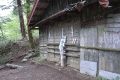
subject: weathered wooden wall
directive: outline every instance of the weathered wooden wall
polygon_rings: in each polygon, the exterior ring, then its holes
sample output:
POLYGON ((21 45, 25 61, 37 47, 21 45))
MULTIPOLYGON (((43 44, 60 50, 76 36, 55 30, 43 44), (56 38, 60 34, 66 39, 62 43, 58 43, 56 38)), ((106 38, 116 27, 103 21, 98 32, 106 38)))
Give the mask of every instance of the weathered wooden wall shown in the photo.
MULTIPOLYGON (((119 38, 120 32, 120 14, 112 14, 111 17, 113 18, 108 18, 105 23, 100 24, 95 26, 90 26, 86 28, 81 28, 80 35, 80 47, 81 45, 80 53, 80 57, 81 63, 83 63, 89 64, 91 63, 86 63, 86 61, 93 62, 97 63, 96 64, 97 69, 98 67, 98 72, 99 72, 98 74, 108 78, 110 79, 111 78, 115 78, 116 76, 120 76, 119 59, 120 55, 118 51, 120 48, 120 36, 119 38), (116 73, 118 74, 113 74, 116 73), (100 49, 101 48, 103 49, 100 49)), ((93 72, 93 70, 90 70, 90 67, 94 67, 91 65, 93 65, 92 62, 90 66, 86 65, 83 66, 79 69, 83 70, 80 72, 84 73, 85 69, 89 69, 88 72, 93 72)), ((94 76, 98 73, 96 72, 97 73, 92 73, 93 77, 94 76)), ((96 67, 94 70, 96 71, 96 67)), ((82 65, 84 64, 80 64, 82 65)))
MULTIPOLYGON (((98 46, 100 47, 107 48, 116 49, 120 49, 120 35, 119 37, 120 33, 120 22, 119 24, 120 20, 120 14, 115 14, 111 16, 113 17, 107 20, 107 24, 105 24, 98 26, 99 34, 98 32, 99 36, 99 40, 98 38, 99 41, 98 46)), ((111 72, 107 77, 110 76, 110 78, 114 78, 118 75, 120 78, 120 63, 119 65, 120 61, 120 54, 119 54, 120 52, 114 51, 99 51, 99 70, 100 68, 99 74, 103 76, 103 75, 105 76, 107 76, 103 74, 108 74, 106 73, 111 72), (117 73, 118 74, 113 74, 113 73, 117 73)))
POLYGON ((40 53, 43 53, 40 55, 47 57, 47 49, 48 37, 48 30, 46 29, 41 29, 40 32, 39 40, 40 46, 39 44, 40 49, 40 53))
POLYGON ((79 24, 77 24, 81 21, 79 19, 75 18, 73 20, 69 21, 69 20, 62 22, 61 22, 57 24, 54 24, 56 25, 50 27, 48 33, 49 36, 48 41, 48 46, 47 44, 48 50, 48 54, 50 54, 48 58, 48 60, 55 61, 60 61, 59 46, 60 40, 63 35, 66 36, 67 36, 66 48, 67 54, 67 61, 68 59, 67 65, 72 66, 70 67, 74 67, 78 69, 79 69, 79 48, 77 48, 76 44, 79 44, 79 24), (75 21, 77 22, 74 22, 75 21))
MULTIPOLYGON (((74 14, 76 15, 70 14, 66 16, 68 16, 66 20, 58 22, 57 21, 54 25, 46 26, 44 27, 46 28, 41 30, 40 39, 40 53, 43 57, 44 54, 47 54, 46 58, 48 59, 48 60, 60 62, 59 48, 58 48, 60 40, 62 36, 63 35, 67 37, 66 47, 67 57, 67 65, 75 68, 80 70, 81 73, 86 73, 87 71, 90 75, 95 76, 98 74, 105 77, 106 75, 108 79, 109 78, 115 78, 117 75, 120 76, 120 63, 119 65, 120 57, 120 49, 120 24, 120 9, 115 9, 117 10, 111 11, 111 10, 119 6, 118 5, 117 3, 114 3, 115 6, 112 8, 108 9, 104 9, 100 7, 99 7, 98 3, 94 3, 94 4, 86 6, 87 7, 83 8, 81 14, 74 14), (113 75, 115 76, 110 76, 113 75)), ((52 14, 54 14, 53 13, 51 9, 50 10, 52 14)))
POLYGON ((81 0, 52 0, 51 4, 55 4, 53 5, 51 5, 46 11, 45 16, 44 14, 43 19, 52 15, 68 7, 69 4, 72 4, 77 2, 81 0))
MULTIPOLYGON (((86 73, 87 72, 92 75, 95 76, 96 76, 97 72, 97 68, 98 56, 98 51, 93 49, 90 49, 80 48, 80 72, 82 73, 86 73), (86 61, 90 61, 88 62, 86 64, 86 61)), ((97 34, 98 32, 96 31, 98 31, 96 26, 90 26, 86 28, 81 28, 80 33, 80 46, 89 47, 97 47, 98 39, 97 40, 98 35, 97 34)))

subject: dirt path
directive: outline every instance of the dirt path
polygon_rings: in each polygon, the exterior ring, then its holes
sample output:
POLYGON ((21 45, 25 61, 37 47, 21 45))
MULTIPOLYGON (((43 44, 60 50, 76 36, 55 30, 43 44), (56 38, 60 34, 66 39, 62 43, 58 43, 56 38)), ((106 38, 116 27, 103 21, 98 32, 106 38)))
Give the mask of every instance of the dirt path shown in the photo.
MULTIPOLYGON (((1 70, 0 71, 0 80, 94 80, 94 78, 92 77, 81 74, 79 73, 81 72, 73 70, 73 68, 65 67, 67 68, 61 69, 60 66, 56 66, 55 63, 56 62, 50 62, 46 61, 40 62, 40 65, 30 64, 29 62, 23 63, 21 63, 21 61, 23 58, 22 54, 23 55, 26 55, 24 54, 28 53, 28 42, 24 41, 19 41, 18 43, 14 43, 12 47, 12 49, 10 46, 11 44, 8 44, 6 50, 8 52, 14 51, 12 52, 14 53, 13 56, 14 62, 12 63, 18 65, 23 66, 23 68, 15 69, 11 69, 7 68, 7 67, 1 70), (11 48, 10 51, 9 48, 11 48)), ((2 66, 1 64, 0 66, 2 66)))
POLYGON ((13 64, 15 64, 23 66, 25 68, 15 69, 10 69, 6 68, 2 70, 0 70, 0 80, 93 80, 93 78, 89 76, 83 75, 78 72, 73 70, 69 68, 60 69, 60 67, 58 66, 54 66, 56 65, 52 62, 46 62, 48 61, 41 63, 40 65, 36 65, 28 63, 29 62, 25 63, 23 63, 17 62, 13 64))

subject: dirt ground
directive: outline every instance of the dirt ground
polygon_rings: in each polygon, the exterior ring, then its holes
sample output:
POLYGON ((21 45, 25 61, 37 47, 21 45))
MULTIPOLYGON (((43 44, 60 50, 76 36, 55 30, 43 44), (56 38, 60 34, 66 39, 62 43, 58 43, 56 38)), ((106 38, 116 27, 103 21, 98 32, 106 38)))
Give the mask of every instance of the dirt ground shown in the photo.
POLYGON ((14 62, 12 63, 18 65, 23 66, 23 68, 13 69, 11 69, 7 68, 7 67, 1 70, 0 71, 0 80, 94 80, 94 78, 93 77, 81 74, 79 72, 72 69, 68 67, 64 68, 59 67, 61 66, 57 66, 56 67, 55 62, 44 61, 42 62, 38 65, 32 64, 28 62, 22 63, 19 61, 14 62))
MULTIPOLYGON (((80 73, 79 71, 75 70, 74 69, 69 67, 63 68, 60 67, 60 65, 54 65, 56 64, 55 62, 45 61, 40 62, 40 64, 39 65, 33 64, 30 63, 30 61, 23 63, 21 63, 21 61, 26 53, 28 53, 29 48, 28 47, 28 40, 27 42, 25 41, 19 41, 18 43, 14 43, 12 46, 12 48, 9 46, 12 44, 8 44, 6 47, 6 50, 5 51, 9 52, 13 52, 13 56, 12 54, 14 60, 13 60, 12 64, 14 64, 19 65, 24 67, 22 68, 15 69, 11 69, 7 67, 6 67, 1 70, 0 71, 0 80, 94 80, 94 78, 93 77, 81 74, 80 73)), ((0 65, 1 67, 1 63, 0 65)))

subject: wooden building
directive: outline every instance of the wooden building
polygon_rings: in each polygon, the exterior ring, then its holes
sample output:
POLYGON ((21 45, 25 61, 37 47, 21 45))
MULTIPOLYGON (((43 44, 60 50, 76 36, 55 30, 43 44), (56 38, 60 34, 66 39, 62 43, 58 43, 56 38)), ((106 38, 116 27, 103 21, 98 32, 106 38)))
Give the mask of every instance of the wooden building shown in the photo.
POLYGON ((120 78, 120 0, 111 0, 106 4, 110 5, 106 7, 102 6, 105 4, 101 4, 100 1, 107 1, 109 0, 86 0, 85 4, 83 0, 36 0, 32 11, 30 15, 30 17, 28 21, 28 26, 32 29, 39 29, 39 39, 40 43, 39 46, 40 52, 40 56, 42 56, 46 58, 51 61, 54 61, 59 62, 60 60, 59 44, 62 36, 66 36, 67 40, 65 45, 66 49, 67 62, 67 66, 69 66, 77 69, 80 70, 80 73, 87 73, 93 76, 99 75, 105 77, 109 79, 116 78, 118 75, 120 78))

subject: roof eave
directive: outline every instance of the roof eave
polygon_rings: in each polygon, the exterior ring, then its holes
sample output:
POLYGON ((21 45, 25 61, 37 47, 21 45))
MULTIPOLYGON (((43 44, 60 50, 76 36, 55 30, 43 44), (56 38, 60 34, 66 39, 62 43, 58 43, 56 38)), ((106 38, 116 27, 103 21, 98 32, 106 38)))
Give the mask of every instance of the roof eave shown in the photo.
POLYGON ((32 10, 29 17, 27 24, 29 27, 30 23, 30 22, 34 13, 37 6, 39 2, 39 0, 35 0, 37 1, 35 2, 32 10))

